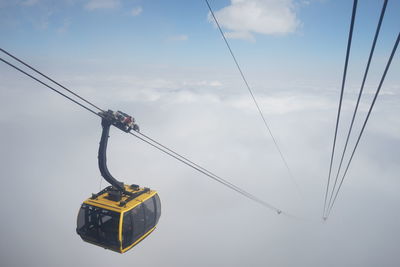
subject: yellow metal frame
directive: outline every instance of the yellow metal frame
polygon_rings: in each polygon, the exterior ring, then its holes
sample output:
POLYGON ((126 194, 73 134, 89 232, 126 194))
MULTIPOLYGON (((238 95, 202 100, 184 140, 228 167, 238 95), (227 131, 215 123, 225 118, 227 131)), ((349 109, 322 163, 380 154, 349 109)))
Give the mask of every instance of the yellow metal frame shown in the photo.
MULTIPOLYGON (((122 247, 122 234, 123 218, 125 213, 128 212, 136 207, 140 204, 156 195, 158 193, 152 189, 147 192, 142 194, 133 200, 128 202, 125 206, 121 207, 119 206, 119 202, 113 201, 106 198, 109 193, 105 193, 97 197, 97 199, 92 199, 90 198, 84 201, 84 203, 90 205, 109 210, 116 212, 120 214, 118 233, 118 237, 120 244, 119 250, 114 249, 102 246, 103 247, 120 253, 124 253, 136 245, 149 235, 157 227, 153 227, 131 245, 124 249, 122 247)), ((129 186, 125 185, 125 190, 132 192, 140 192, 138 191, 133 191, 129 186)), ((120 201, 125 201, 128 197, 124 196, 120 201)), ((145 188, 141 188, 138 190, 143 191, 145 188)), ((98 244, 86 241, 93 244, 98 245, 98 244)))

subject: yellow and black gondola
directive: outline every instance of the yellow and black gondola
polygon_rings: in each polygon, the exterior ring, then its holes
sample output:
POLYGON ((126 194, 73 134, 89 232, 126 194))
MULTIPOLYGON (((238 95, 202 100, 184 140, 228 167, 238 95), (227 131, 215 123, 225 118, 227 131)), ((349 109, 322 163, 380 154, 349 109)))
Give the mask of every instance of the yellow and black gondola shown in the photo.
POLYGON ((113 125, 126 132, 133 130, 138 131, 138 127, 134 122, 133 118, 126 114, 119 111, 117 112, 109 111, 101 113, 103 130, 100 143, 98 159, 100 171, 104 179, 110 183, 111 185, 84 201, 78 214, 77 223, 77 232, 84 241, 118 252, 123 253, 132 248, 150 234, 155 229, 161 214, 161 203, 157 192, 148 188, 142 188, 137 185, 125 185, 114 178, 109 172, 106 163, 106 152, 110 126, 113 125))

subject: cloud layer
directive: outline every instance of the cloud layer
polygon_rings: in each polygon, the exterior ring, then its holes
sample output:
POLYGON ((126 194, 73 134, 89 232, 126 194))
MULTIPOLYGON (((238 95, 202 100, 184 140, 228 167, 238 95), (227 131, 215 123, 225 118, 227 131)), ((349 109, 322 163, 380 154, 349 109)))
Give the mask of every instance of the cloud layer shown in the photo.
POLYGON ((137 6, 139 7, 136 7, 131 10, 131 14, 132 16, 136 16, 140 15, 143 11, 143 8, 141 6, 137 6))
MULTIPOLYGON (((110 170, 119 180, 151 187, 159 191, 162 202, 162 216, 156 231, 126 255, 119 255, 83 242, 75 232, 76 217, 80 202, 98 190, 100 177, 96 160, 101 127, 99 119, 62 98, 5 66, 0 64, 0 126, 2 131, 0 160, 3 182, 7 188, 18 188, 19 197, 15 197, 15 190, 4 190, 0 197, 3 204, 12 199, 12 205, 4 205, 2 213, 5 219, 0 233, 5 241, 0 243, 0 258, 4 266, 110 266, 131 266, 133 257, 137 264, 150 266, 325 266, 328 259, 331 266, 397 266, 400 259, 397 249, 400 215, 395 212, 399 198, 399 167, 397 153, 400 144, 398 99, 382 97, 355 159, 331 220, 325 225, 318 220, 321 211, 337 102, 337 91, 327 92, 324 82, 315 91, 308 82, 302 86, 282 81, 280 89, 257 87, 255 91, 261 106, 303 192, 303 200, 299 196, 259 118, 256 110, 243 86, 227 79, 214 79, 211 71, 192 76, 183 72, 176 78, 174 69, 159 76, 149 72, 113 70, 109 73, 93 73, 93 68, 82 65, 71 74, 53 75, 58 80, 103 108, 119 109, 135 116, 143 132, 230 181, 276 206, 300 215, 304 221, 277 215, 208 179, 131 137, 112 129, 108 155, 110 170)), ((398 87, 390 87, 398 97, 398 87)), ((264 76, 261 84, 271 83, 264 76)))

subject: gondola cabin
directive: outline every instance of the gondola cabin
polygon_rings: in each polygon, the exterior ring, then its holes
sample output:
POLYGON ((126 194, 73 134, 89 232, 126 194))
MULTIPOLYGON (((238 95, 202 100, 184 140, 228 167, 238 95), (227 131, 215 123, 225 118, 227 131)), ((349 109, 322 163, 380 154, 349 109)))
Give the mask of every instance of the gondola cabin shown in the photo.
POLYGON ((77 232, 84 241, 121 253, 123 253, 132 248, 146 237, 155 229, 161 214, 161 206, 159 197, 156 191, 151 190, 148 188, 140 188, 135 185, 130 186, 124 185, 126 191, 122 194, 110 186, 95 194, 90 198, 84 201, 80 209, 77 220, 77 232))

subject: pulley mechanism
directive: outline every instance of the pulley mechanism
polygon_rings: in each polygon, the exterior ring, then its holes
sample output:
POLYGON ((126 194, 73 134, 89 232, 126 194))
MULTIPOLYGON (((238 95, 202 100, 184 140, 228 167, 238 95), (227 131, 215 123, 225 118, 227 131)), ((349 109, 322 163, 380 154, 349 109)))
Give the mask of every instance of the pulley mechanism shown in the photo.
POLYGON ((107 111, 97 113, 102 117, 102 123, 103 125, 104 121, 108 122, 111 126, 111 124, 125 132, 130 132, 131 130, 138 131, 139 131, 139 127, 135 122, 134 118, 131 116, 121 111, 113 112, 115 111, 109 110, 107 111))
POLYGON ((129 132, 132 130, 139 131, 139 126, 135 122, 134 118, 120 111, 115 112, 111 110, 106 111, 98 113, 102 119, 102 134, 98 154, 98 161, 100 172, 104 179, 112 185, 112 190, 110 190, 109 195, 110 199, 116 201, 120 201, 122 194, 130 194, 125 189, 124 184, 113 177, 109 171, 107 167, 107 162, 106 153, 109 135, 110 126, 113 125, 118 128, 125 132, 129 132))

